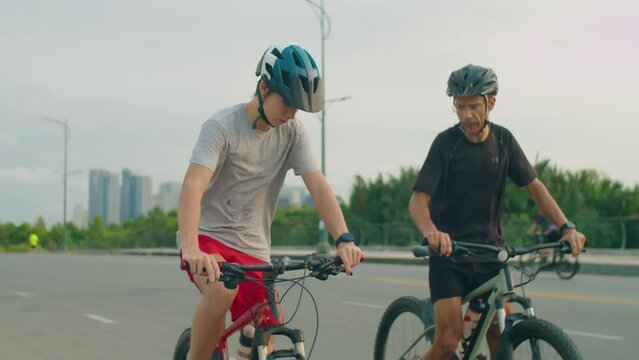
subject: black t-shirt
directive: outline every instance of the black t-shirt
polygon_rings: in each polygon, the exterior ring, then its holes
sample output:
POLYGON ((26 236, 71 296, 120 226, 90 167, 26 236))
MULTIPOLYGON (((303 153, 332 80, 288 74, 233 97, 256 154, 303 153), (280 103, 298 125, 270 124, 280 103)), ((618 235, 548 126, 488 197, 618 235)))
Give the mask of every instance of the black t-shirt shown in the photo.
POLYGON ((458 126, 454 126, 440 133, 433 142, 413 189, 431 195, 429 208, 432 220, 439 230, 450 234, 453 240, 487 243, 497 245, 505 245, 505 239, 502 229, 501 221, 506 177, 510 178, 519 186, 529 185, 535 178, 536 174, 513 135, 504 127, 490 123, 490 134, 484 142, 474 143, 468 141, 458 126))

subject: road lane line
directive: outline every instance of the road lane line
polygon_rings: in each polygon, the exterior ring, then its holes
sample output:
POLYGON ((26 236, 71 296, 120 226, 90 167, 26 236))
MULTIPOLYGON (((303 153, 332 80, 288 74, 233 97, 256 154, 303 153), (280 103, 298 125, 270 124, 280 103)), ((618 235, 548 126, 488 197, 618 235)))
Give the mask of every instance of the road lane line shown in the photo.
MULTIPOLYGON (((639 300, 619 297, 599 296, 594 296, 579 294, 573 294, 554 292, 531 290, 526 290, 526 296, 530 295, 534 297, 545 298, 569 300, 607 304, 615 304, 639 306, 639 300)), ((425 280, 417 280, 393 278, 372 277, 364 276, 357 276, 357 278, 367 281, 381 283, 413 286, 428 287, 428 282, 425 280)))
POLYGON ((549 292, 533 290, 526 290, 526 293, 535 296, 540 297, 560 299, 573 300, 596 303, 615 304, 632 305, 639 306, 639 300, 634 299, 630 299, 618 297, 598 296, 594 296, 578 294, 573 294, 553 292, 549 292))
POLYGON ((36 296, 32 294, 27 292, 19 291, 15 291, 15 292, 18 296, 25 297, 34 297, 36 296))
POLYGON ((113 324, 118 322, 116 320, 112 320, 98 315, 92 314, 85 314, 85 316, 91 319, 108 324, 113 324))
MULTIPOLYGON (((361 276, 357 275, 356 278, 374 282, 378 282, 392 284, 400 285, 417 286, 421 286, 428 287, 428 282, 425 276, 423 280, 402 279, 396 278, 375 277, 361 276)), ((342 277, 343 279, 346 277, 342 277)))
POLYGON ((624 337, 608 335, 592 333, 583 332, 570 330, 565 330, 563 331, 571 335, 583 336, 601 339, 609 340, 622 341, 625 339, 624 337))
POLYGON ((368 307, 378 309, 383 309, 386 307, 384 306, 379 305, 364 303, 352 301, 342 301, 343 304, 359 306, 368 307))

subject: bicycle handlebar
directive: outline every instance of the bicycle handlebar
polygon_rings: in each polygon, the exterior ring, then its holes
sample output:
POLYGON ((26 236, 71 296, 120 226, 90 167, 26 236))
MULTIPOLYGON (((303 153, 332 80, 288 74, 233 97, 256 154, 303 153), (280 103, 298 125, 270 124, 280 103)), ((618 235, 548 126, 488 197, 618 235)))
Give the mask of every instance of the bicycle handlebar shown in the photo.
MULTIPOLYGON (((319 256, 312 257, 307 256, 306 260, 274 259, 267 263, 253 264, 241 264, 230 262, 219 262, 221 274, 220 281, 224 282, 225 287, 232 289, 237 287, 238 282, 250 280, 244 273, 254 271, 258 272, 271 273, 276 276, 288 271, 305 269, 312 271, 309 275, 324 281, 331 275, 336 275, 344 270, 338 267, 343 264, 341 258, 331 256, 327 257, 319 256)), ((186 270, 190 269, 189 263, 183 260, 180 266, 182 270, 186 270)))
MULTIPOLYGON (((569 243, 564 240, 559 240, 561 241, 548 243, 531 245, 522 247, 508 246, 503 247, 486 244, 475 243, 456 241, 452 241, 452 256, 457 255, 468 255, 472 254, 472 249, 491 252, 497 255, 496 261, 501 262, 505 262, 509 259, 517 256, 544 249, 557 248, 563 253, 571 253, 571 248, 569 243)), ((415 257, 425 257, 429 256, 430 249, 428 245, 415 246, 412 250, 415 257)))

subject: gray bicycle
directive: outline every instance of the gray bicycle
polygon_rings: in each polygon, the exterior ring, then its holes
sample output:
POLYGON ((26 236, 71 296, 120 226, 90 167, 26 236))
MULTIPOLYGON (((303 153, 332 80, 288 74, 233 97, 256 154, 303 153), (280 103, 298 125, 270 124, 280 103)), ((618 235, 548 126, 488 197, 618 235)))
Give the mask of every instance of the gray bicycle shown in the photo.
MULTIPOLYGON (((494 261, 503 264, 498 274, 473 290, 463 298, 463 304, 467 304, 474 298, 487 293, 486 305, 476 327, 469 338, 462 340, 459 349, 452 359, 486 359, 485 355, 480 353, 481 340, 485 337, 493 318, 497 314, 501 335, 500 345, 496 357, 501 360, 512 359, 558 359, 581 360, 582 356, 572 340, 562 329, 550 322, 536 317, 529 298, 515 294, 514 288, 522 286, 533 280, 534 276, 519 285, 513 285, 508 260, 514 257, 545 249, 557 249, 563 253, 571 252, 568 243, 562 241, 553 243, 537 244, 525 247, 500 247, 489 245, 453 241, 453 256, 459 259, 471 256, 489 257, 494 261), (519 304, 523 310, 506 316, 505 302, 513 302, 519 304)), ((432 345, 435 333, 435 326, 431 299, 421 300, 411 296, 404 296, 391 303, 383 315, 378 330, 375 342, 374 360, 421 360, 432 345)), ((413 249, 415 257, 428 257, 428 246, 420 246, 413 249)))

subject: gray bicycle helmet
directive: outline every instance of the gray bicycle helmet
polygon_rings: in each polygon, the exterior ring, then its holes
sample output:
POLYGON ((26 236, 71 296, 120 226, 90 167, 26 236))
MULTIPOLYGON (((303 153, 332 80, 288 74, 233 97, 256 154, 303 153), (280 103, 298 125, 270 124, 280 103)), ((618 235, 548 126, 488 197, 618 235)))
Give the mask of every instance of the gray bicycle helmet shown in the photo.
POLYGON ((262 57, 256 68, 256 75, 266 82, 270 90, 282 96, 288 105, 307 112, 319 112, 322 108, 323 102, 322 81, 318 67, 309 53, 300 46, 293 44, 285 44, 283 45, 274 45, 268 48, 262 57))
POLYGON ((497 77, 492 69, 476 65, 470 64, 452 72, 448 80, 448 86, 446 92, 447 95, 451 97, 461 97, 481 95, 497 95, 498 89, 498 84, 497 77))

